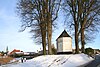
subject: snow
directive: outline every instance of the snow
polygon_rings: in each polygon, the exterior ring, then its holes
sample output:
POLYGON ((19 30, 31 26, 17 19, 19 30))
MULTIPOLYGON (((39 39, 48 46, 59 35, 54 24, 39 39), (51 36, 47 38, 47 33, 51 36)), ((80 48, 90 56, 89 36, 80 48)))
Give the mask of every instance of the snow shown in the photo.
POLYGON ((25 61, 27 62, 22 63, 10 64, 3 66, 4 67, 76 67, 87 63, 93 60, 94 59, 85 54, 71 54, 69 55, 47 55, 39 56, 30 60, 25 61))

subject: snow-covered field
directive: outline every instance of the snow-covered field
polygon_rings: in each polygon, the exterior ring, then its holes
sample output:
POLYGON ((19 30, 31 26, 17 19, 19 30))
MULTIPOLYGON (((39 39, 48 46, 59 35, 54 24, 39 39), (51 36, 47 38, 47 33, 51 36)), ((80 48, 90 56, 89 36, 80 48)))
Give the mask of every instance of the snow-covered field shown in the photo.
POLYGON ((0 67, 76 67, 87 63, 93 60, 92 58, 87 55, 83 54, 73 54, 69 55, 47 55, 43 56, 45 55, 37 57, 30 60, 25 61, 27 62, 22 63, 18 63, 8 64, 0 67))

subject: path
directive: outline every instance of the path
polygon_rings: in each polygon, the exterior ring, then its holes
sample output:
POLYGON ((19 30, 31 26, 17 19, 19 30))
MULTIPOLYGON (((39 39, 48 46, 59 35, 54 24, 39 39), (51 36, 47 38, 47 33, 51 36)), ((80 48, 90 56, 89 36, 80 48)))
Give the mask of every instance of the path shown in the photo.
POLYGON ((100 65, 100 55, 96 55, 96 56, 95 60, 94 60, 85 66, 86 67, 99 67, 100 65))

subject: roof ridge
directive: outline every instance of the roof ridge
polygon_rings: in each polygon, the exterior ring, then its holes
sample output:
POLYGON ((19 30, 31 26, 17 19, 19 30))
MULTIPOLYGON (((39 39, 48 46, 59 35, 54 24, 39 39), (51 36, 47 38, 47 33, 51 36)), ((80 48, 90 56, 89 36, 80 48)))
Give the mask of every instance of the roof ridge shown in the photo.
POLYGON ((72 37, 66 32, 65 28, 64 30, 57 39, 63 37, 72 37))

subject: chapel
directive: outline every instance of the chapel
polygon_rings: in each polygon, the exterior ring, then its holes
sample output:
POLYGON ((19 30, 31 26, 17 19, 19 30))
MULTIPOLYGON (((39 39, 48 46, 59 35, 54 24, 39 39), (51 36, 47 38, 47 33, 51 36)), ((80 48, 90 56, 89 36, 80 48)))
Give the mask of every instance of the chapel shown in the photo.
POLYGON ((67 54, 65 53, 69 54, 67 53, 72 53, 72 38, 66 31, 65 29, 61 34, 56 40, 57 46, 57 54, 67 54))

